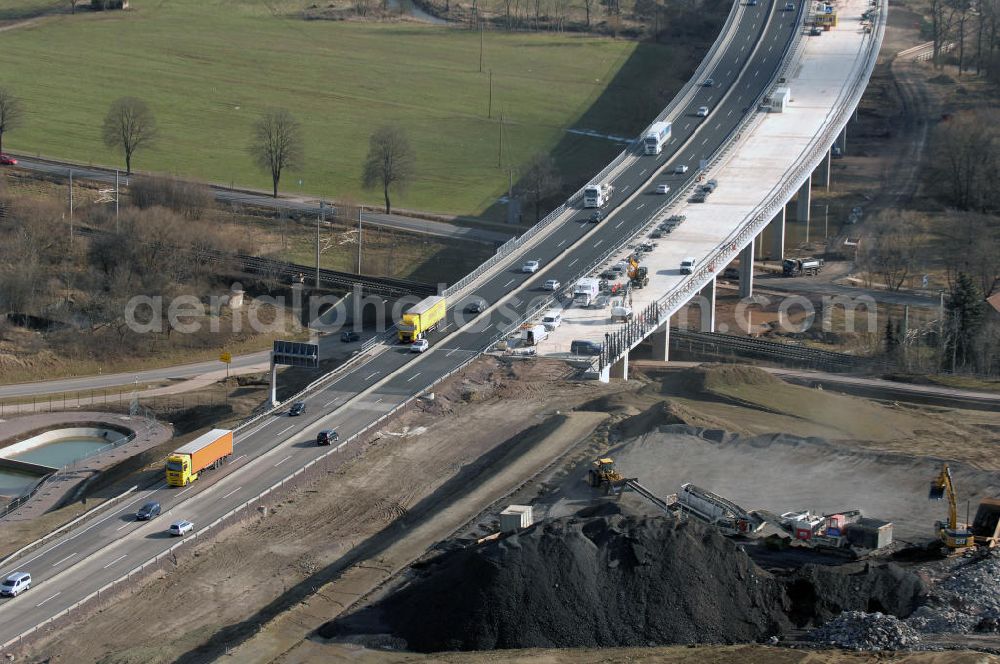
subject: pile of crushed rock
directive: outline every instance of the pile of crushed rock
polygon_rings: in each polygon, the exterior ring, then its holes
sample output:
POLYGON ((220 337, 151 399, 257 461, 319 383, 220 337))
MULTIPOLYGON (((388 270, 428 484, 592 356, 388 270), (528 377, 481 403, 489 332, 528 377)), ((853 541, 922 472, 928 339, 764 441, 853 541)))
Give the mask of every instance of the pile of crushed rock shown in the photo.
POLYGON ((927 603, 917 609, 907 620, 908 624, 922 633, 944 633, 963 634, 975 632, 986 633, 1000 633, 1000 553, 995 551, 985 558, 957 561, 950 574, 937 584, 933 594, 929 597, 927 603))
POLYGON ((809 639, 825 644, 858 651, 907 650, 917 649, 921 643, 918 633, 905 622, 894 616, 878 612, 868 613, 857 611, 846 611, 809 634, 809 639))
POLYGON ((352 640, 390 636, 405 641, 405 648, 424 652, 543 647, 613 647, 700 643, 735 643, 773 640, 805 622, 813 625, 844 610, 877 605, 908 614, 922 584, 892 568, 865 568, 841 574, 820 570, 781 579, 757 567, 741 547, 712 528, 697 522, 585 510, 576 516, 546 521, 506 538, 444 553, 420 566, 407 584, 372 606, 323 625, 318 632, 322 637, 352 640), (812 595, 815 608, 802 605, 812 595))

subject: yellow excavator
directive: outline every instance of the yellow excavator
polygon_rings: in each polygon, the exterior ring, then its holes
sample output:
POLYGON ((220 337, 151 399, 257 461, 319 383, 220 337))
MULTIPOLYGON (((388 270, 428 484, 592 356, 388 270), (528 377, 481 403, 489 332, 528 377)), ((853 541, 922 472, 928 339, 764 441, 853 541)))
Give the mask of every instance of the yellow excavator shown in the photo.
POLYGON ((603 488, 606 494, 617 493, 625 482, 625 478, 615 469, 615 464, 613 459, 605 457, 598 459, 593 462, 593 468, 589 469, 588 476, 588 482, 592 488, 603 488))
POLYGON ((645 287, 649 281, 647 267, 640 267, 638 255, 632 255, 628 262, 627 275, 630 281, 631 287, 637 289, 645 287))
POLYGON ((959 554, 975 547, 973 532, 969 529, 967 524, 958 523, 957 499, 951 472, 948 464, 944 463, 938 476, 932 481, 928 498, 932 500, 939 500, 947 498, 949 506, 949 517, 947 522, 940 521, 936 522, 935 526, 944 548, 948 554, 959 554))

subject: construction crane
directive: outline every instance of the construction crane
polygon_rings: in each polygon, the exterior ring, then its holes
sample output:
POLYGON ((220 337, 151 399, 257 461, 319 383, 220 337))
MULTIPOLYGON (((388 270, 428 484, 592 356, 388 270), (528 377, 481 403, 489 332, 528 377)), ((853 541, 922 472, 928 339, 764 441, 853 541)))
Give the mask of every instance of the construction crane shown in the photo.
POLYGON ((606 494, 617 493, 625 483, 625 479, 615 468, 614 460, 606 457, 598 459, 593 462, 593 468, 589 469, 588 476, 588 482, 592 488, 603 488, 606 494))
POLYGON ((957 499, 951 472, 948 464, 944 463, 938 476, 932 481, 928 498, 932 500, 939 500, 947 498, 949 506, 949 517, 947 522, 938 521, 935 525, 944 548, 950 553, 961 553, 975 546, 973 534, 968 528, 967 524, 958 523, 957 499))

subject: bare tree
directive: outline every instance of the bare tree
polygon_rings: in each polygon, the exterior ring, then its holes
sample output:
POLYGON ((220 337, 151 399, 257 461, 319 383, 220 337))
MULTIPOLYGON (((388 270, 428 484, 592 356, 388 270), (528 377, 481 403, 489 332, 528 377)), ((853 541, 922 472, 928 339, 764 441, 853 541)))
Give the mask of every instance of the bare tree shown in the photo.
POLYGON ((561 184, 560 178, 553 160, 548 154, 540 153, 533 156, 526 165, 520 180, 519 187, 525 194, 534 207, 536 223, 541 217, 541 206, 544 200, 558 192, 561 184))
POLYGON ((75 11, 77 4, 81 1, 79 0, 68 0, 71 9, 71 13, 75 15, 75 11))
POLYGON ((13 94, 9 89, 0 87, 0 154, 3 150, 3 137, 6 132, 21 126, 24 117, 23 108, 20 99, 13 94))
POLYGON ((102 136, 106 146, 112 149, 120 149, 124 153, 127 173, 131 174, 132 158, 137 150, 153 142, 157 135, 156 120, 151 110, 143 100, 133 97, 122 97, 113 102, 104 120, 102 136))
POLYGON ((391 214, 390 189, 394 187, 398 189, 404 188, 412 178, 414 170, 414 155, 406 135, 399 127, 383 126, 376 130, 370 138, 369 151, 363 166, 362 183, 367 190, 381 186, 384 196, 386 213, 391 214))
POLYGON ((583 0, 585 10, 586 18, 586 24, 587 28, 591 28, 591 13, 594 6, 595 0, 583 0))
POLYGON ((870 273, 878 274, 883 280, 888 290, 899 290, 916 267, 917 247, 922 228, 919 217, 914 212, 908 211, 889 210, 880 214, 874 218, 870 229, 871 235, 865 240, 863 253, 859 257, 860 266, 870 273))
POLYGON ((1000 206, 1000 134, 996 126, 1000 114, 994 111, 957 114, 936 128, 934 136, 935 151, 929 174, 929 184, 946 203, 953 205, 961 210, 990 211, 1000 206))
POLYGON ((258 167, 272 176, 273 196, 277 198, 279 182, 284 169, 294 170, 300 167, 303 159, 303 145, 301 128, 297 120, 285 109, 274 109, 266 112, 255 125, 254 138, 248 149, 258 167))

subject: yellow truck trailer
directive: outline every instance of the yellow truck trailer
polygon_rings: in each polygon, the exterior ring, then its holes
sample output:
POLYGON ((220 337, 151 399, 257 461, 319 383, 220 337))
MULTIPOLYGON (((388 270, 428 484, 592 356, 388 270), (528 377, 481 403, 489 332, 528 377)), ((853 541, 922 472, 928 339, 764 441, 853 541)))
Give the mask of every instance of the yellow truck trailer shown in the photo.
POLYGON ((432 330, 444 319, 446 312, 446 299, 441 296, 430 296, 419 302, 402 315, 402 319, 397 325, 399 341, 409 343, 423 338, 428 331, 432 330))
POLYGON ((215 429, 180 447, 167 458, 166 471, 167 481, 170 486, 184 486, 197 479, 201 471, 219 467, 233 452, 233 430, 215 429))

